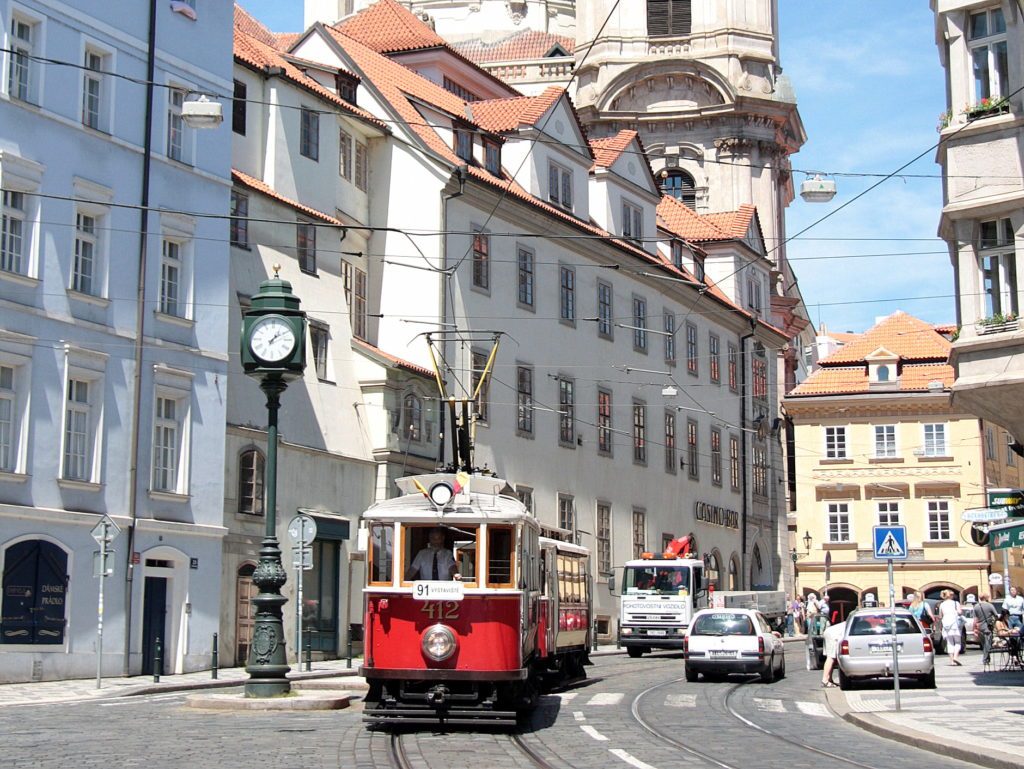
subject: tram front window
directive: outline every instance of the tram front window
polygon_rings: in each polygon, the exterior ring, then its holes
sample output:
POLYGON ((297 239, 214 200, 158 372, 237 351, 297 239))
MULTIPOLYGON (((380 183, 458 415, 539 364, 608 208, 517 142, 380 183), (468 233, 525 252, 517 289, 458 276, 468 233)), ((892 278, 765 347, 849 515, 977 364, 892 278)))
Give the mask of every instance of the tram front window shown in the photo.
POLYGON ((689 576, 689 570, 685 567, 651 566, 625 568, 624 577, 624 589, 625 593, 644 592, 651 592, 674 595, 690 591, 689 576))
POLYGON ((475 581, 477 572, 476 559, 477 527, 423 526, 405 526, 403 561, 405 580, 450 580, 475 581))
POLYGON ((392 581, 394 525, 372 524, 370 528, 370 574, 369 579, 371 583, 383 583, 390 584, 392 581))

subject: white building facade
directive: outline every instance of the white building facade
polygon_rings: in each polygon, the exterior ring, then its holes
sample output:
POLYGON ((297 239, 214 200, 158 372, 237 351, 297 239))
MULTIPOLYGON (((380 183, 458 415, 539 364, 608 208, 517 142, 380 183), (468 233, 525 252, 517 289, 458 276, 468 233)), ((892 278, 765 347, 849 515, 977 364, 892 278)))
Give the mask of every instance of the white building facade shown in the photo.
POLYGON ((166 673, 207 668, 220 613, 215 589, 221 570, 225 400, 229 353, 226 334, 228 255, 222 220, 194 215, 227 210, 230 149, 228 131, 193 132, 182 119, 182 105, 191 92, 226 93, 230 86, 230 9, 219 5, 152 4, 153 18, 128 3, 112 3, 82 11, 72 5, 30 1, 0 5, 0 74, 0 186, 3 190, 0 259, 0 564, 4 578, 0 627, 0 682, 85 677, 97 674, 97 608, 100 581, 93 576, 96 542, 89 534, 105 514, 120 528, 105 584, 102 671, 105 675, 152 672, 158 638, 166 673))

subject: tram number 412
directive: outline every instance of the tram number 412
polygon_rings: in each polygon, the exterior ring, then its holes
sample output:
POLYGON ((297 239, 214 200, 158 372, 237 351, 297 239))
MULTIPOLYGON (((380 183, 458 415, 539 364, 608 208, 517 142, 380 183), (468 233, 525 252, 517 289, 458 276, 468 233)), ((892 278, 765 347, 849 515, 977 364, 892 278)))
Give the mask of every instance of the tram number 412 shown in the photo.
POLYGON ((445 601, 441 602, 426 602, 421 608, 421 612, 427 613, 431 620, 458 619, 459 613, 460 603, 455 601, 445 601))

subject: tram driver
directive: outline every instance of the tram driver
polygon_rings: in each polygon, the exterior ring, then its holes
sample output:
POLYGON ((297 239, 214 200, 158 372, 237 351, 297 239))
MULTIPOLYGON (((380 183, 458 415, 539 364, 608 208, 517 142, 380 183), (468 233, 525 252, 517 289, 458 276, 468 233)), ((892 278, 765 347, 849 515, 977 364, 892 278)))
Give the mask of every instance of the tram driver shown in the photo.
POLYGON ((457 565, 451 550, 445 546, 445 534, 443 529, 439 527, 434 527, 429 530, 427 546, 421 549, 414 558, 406 574, 406 580, 451 580, 455 578, 457 565))

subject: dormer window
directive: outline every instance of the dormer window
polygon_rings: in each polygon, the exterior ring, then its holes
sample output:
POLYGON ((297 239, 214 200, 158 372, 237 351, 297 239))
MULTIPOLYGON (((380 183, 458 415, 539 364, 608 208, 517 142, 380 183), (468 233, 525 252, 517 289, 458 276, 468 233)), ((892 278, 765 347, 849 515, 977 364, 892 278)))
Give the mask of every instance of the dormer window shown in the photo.
POLYGON ((548 197, 549 201, 562 208, 571 211, 573 207, 573 188, 571 171, 554 163, 549 163, 549 182, 548 197))
POLYGON ((899 357, 884 348, 879 348, 865 358, 868 368, 868 375, 869 387, 894 388, 898 386, 899 374, 898 365, 899 357))
POLYGON ((501 147, 499 143, 489 139, 484 139, 484 157, 486 170, 492 174, 498 176, 501 172, 501 147))
POLYGON ((694 271, 694 275, 697 281, 701 283, 706 283, 705 258, 694 253, 693 257, 694 271))
POLYGON ((970 14, 968 31, 969 45, 974 83, 974 101, 979 103, 982 99, 1004 97, 1008 92, 1008 55, 1005 19, 1001 7, 995 7, 970 14))
POLYGON ((473 148, 472 133, 468 128, 457 126, 454 129, 454 149, 457 156, 461 159, 470 162, 473 160, 473 148))
POLYGON ((339 97, 345 101, 353 105, 357 104, 357 88, 358 84, 356 79, 347 73, 339 72, 336 76, 336 90, 339 97))
POLYGON ((683 269, 683 245, 681 241, 673 240, 671 244, 672 260, 672 264, 679 269, 683 269))
POLYGON ((622 206, 622 233, 625 238, 634 242, 639 243, 642 239, 643 235, 642 226, 642 210, 638 207, 630 203, 623 201, 622 206))

